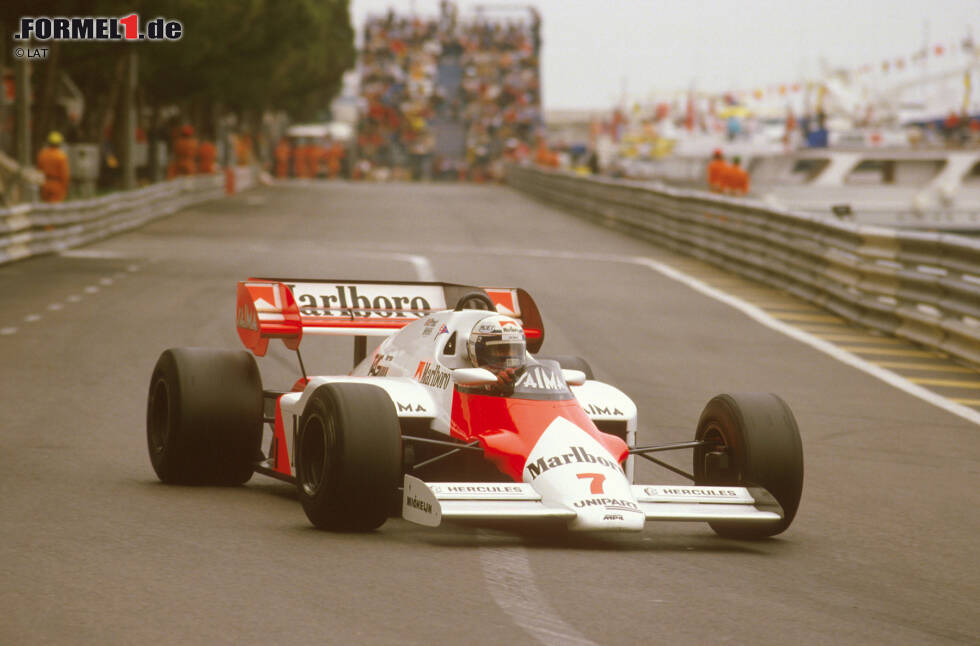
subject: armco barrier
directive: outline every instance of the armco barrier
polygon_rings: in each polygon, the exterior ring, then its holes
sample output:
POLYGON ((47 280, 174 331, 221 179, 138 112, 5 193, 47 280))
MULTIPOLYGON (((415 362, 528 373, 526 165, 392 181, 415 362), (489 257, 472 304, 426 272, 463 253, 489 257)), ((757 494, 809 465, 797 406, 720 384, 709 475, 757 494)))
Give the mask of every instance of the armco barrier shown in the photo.
POLYGON ((906 231, 866 226, 770 208, 752 201, 613 179, 587 177, 520 166, 507 167, 507 184, 536 197, 562 206, 610 226, 622 228, 680 253, 691 255, 741 275, 782 289, 855 322, 941 350, 972 364, 980 364, 980 240, 947 234, 906 231))
MULTIPOLYGON (((64 250, 115 234, 141 225, 153 219, 173 213, 188 205, 221 197, 225 192, 225 178, 222 174, 183 177, 134 190, 115 193, 96 198, 51 204, 42 203, 26 204, 0 210, 0 264, 36 255, 64 250)), ((243 190, 255 185, 258 176, 253 168, 235 168, 237 190, 243 190)))

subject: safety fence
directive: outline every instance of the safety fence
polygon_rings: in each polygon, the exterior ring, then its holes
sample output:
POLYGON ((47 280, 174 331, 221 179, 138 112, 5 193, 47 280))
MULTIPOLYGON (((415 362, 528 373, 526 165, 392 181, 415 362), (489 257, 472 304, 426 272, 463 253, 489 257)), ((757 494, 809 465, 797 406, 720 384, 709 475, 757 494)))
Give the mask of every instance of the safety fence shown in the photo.
POLYGON ((773 209, 744 200, 694 191, 644 185, 635 182, 581 176, 512 165, 507 170, 507 182, 519 190, 611 226, 626 229, 656 243, 790 293, 833 312, 845 319, 941 350, 969 363, 980 364, 980 240, 948 234, 906 231, 859 225, 816 216, 773 209))
MULTIPOLYGON (((95 198, 57 203, 33 203, 0 209, 0 264, 32 256, 60 251, 88 243, 141 225, 153 219, 173 213, 189 205, 217 198, 226 193, 226 177, 223 173, 183 177, 134 190, 118 192, 95 198)), ((257 174, 253 168, 242 167, 233 169, 235 191, 240 191, 254 186, 257 181, 257 174)))

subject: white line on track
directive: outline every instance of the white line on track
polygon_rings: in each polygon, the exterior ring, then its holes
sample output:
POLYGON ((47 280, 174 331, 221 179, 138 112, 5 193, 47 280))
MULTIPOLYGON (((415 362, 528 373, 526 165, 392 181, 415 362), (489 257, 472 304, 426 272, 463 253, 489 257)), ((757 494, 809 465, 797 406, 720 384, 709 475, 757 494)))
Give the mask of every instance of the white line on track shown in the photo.
POLYGON ((30 314, 26 316, 25 315, 24 321, 29 323, 34 322, 41 320, 41 315, 37 314, 30 314))
MULTIPOLYGON (((501 609, 514 620, 515 624, 545 646, 596 646, 563 620, 547 602, 542 592, 537 586, 532 575, 526 550, 519 546, 505 548, 483 547, 479 548, 482 569, 490 594, 501 609)), ((376 254, 368 252, 360 255, 381 255, 389 259, 398 259, 412 264, 419 280, 429 282, 435 281, 435 274, 431 262, 425 256, 409 254, 376 254)))
POLYGON ((952 401, 914 383, 896 373, 878 366, 809 333, 782 322, 754 305, 717 289, 687 274, 665 264, 645 257, 633 257, 632 262, 646 267, 674 280, 682 283, 703 294, 739 310, 762 325, 786 335, 830 356, 839 361, 879 379, 911 395, 975 424, 980 424, 980 412, 952 401))
POLYGON ((67 296, 66 301, 70 303, 76 303, 81 301, 82 297, 76 294, 72 294, 72 295, 67 296))
POLYGON ((418 255, 404 255, 403 258, 412 263, 415 268, 418 278, 422 281, 431 282, 435 282, 435 276, 433 268, 430 262, 426 257, 418 255))
POLYGON ((16 327, 4 327, 0 329, 0 336, 3 336, 15 334, 19 329, 16 327))
POLYGON ((98 292, 99 288, 96 286, 86 286, 83 291, 88 294, 93 294, 98 292))
POLYGON ((107 286, 112 285, 113 281, 110 277, 105 277, 100 279, 99 283, 104 286, 107 286))
POLYGON ((346 253, 359 257, 402 261, 411 263, 415 269, 419 281, 432 282, 436 281, 434 270, 428 258, 424 256, 411 254, 368 251, 347 251, 346 253))
POLYGON ((484 546, 479 548, 481 563, 490 593, 497 605, 521 627, 539 642, 549 646, 595 646, 595 642, 588 639, 560 617, 534 582, 526 550, 521 547, 494 547, 484 546))
POLYGON ((62 309, 63 305, 60 303, 55 302, 48 305, 47 309, 51 311, 57 311, 62 309))
POLYGON ((97 259, 114 259, 124 257, 121 253, 112 251, 88 249, 62 250, 58 255, 63 257, 74 258, 97 259))

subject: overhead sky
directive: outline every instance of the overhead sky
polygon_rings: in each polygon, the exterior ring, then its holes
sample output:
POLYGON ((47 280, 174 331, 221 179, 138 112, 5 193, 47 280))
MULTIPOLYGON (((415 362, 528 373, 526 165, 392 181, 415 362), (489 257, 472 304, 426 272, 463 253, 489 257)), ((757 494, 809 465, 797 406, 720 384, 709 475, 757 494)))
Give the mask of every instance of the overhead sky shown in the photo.
MULTIPOLYGON (((496 0, 459 0, 461 15, 473 14, 476 5, 521 7, 536 5, 542 16, 543 53, 542 58, 543 101, 546 109, 607 108, 618 103, 625 89, 628 101, 645 100, 655 92, 694 88, 707 91, 751 90, 756 87, 805 80, 819 74, 822 60, 832 65, 852 68, 913 55, 926 41, 930 45, 960 43, 973 29, 973 38, 980 42, 980 0, 525 0, 513 3, 496 0)), ((355 26, 359 31, 368 14, 382 14, 391 6, 400 14, 437 15, 439 0, 352 0, 351 8, 355 26)))

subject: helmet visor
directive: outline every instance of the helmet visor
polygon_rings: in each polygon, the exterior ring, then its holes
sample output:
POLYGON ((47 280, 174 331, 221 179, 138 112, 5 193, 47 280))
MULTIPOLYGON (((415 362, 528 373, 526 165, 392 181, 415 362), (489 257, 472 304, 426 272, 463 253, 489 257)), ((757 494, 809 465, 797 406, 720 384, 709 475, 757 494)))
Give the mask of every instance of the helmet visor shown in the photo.
POLYGON ((526 348, 525 341, 485 341, 478 350, 478 358, 481 364, 497 368, 511 368, 523 365, 526 348))

